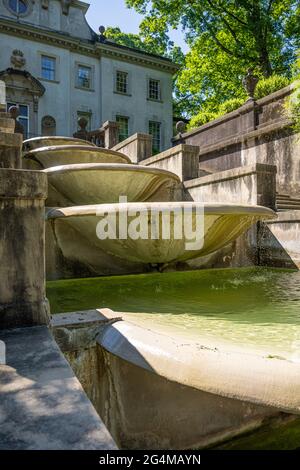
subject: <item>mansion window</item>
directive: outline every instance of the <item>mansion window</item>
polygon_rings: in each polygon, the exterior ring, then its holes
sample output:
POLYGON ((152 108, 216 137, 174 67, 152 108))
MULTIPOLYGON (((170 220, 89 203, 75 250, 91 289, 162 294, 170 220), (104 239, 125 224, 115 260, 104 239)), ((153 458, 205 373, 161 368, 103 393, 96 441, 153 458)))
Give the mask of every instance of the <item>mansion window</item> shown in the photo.
POLYGON ((28 105, 20 104, 11 102, 7 102, 7 109, 8 111, 11 106, 18 106, 19 110, 20 113, 18 118, 17 119, 22 126, 23 126, 24 132, 24 139, 26 139, 30 137, 29 132, 29 109, 28 105))
POLYGON ((160 152, 161 148, 161 123, 156 121, 149 121, 149 134, 152 135, 152 150, 154 155, 160 152))
POLYGON ((153 79, 149 79, 148 84, 148 99, 157 101, 161 100, 161 90, 160 81, 158 80, 153 79))
POLYGON ((27 12, 28 8, 28 4, 27 0, 9 0, 8 3, 9 9, 13 10, 11 11, 18 15, 23 15, 27 12))
POLYGON ((129 118, 125 116, 117 115, 116 118, 116 122, 118 123, 119 129, 119 142, 121 142, 129 137, 129 118))
POLYGON ((91 67, 80 65, 78 65, 77 72, 77 86, 81 88, 87 89, 91 89, 92 87, 92 71, 91 67))
POLYGON ((116 73, 116 92, 126 94, 128 93, 128 72, 118 71, 116 73))
POLYGON ((41 77, 46 80, 55 81, 56 77, 56 58, 43 55, 42 54, 41 61, 41 77))

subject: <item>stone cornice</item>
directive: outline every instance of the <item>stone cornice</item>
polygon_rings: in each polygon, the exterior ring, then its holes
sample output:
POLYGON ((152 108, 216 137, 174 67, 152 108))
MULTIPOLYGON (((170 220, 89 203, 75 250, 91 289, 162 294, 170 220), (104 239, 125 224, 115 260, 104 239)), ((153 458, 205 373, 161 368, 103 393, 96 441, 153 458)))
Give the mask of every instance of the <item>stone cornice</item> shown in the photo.
POLYGON ((133 63, 137 63, 146 66, 162 69, 169 72, 173 74, 179 69, 179 66, 165 59, 144 54, 130 50, 130 53, 126 48, 122 49, 117 46, 113 46, 103 43, 97 43, 96 46, 101 52, 101 56, 108 56, 116 58, 116 59, 129 61, 133 63))
POLYGON ((152 68, 156 68, 174 74, 179 68, 177 65, 166 59, 150 55, 124 47, 113 46, 104 43, 96 42, 95 43, 81 40, 55 31, 39 29, 29 24, 19 23, 6 19, 0 17, 0 32, 38 42, 40 42, 67 49, 73 52, 98 58, 102 56, 115 58, 116 59, 138 64, 152 68))

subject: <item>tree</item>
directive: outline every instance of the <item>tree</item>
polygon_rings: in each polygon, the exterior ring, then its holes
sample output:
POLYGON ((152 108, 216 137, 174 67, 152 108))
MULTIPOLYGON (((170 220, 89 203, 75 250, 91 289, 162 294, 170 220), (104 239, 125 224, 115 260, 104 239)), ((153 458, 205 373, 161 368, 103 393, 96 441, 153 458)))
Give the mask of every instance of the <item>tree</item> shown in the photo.
POLYGON ((119 27, 108 27, 105 31, 105 36, 108 40, 112 40, 119 44, 129 47, 139 49, 146 52, 166 57, 177 62, 183 60, 183 55, 180 48, 174 45, 174 43, 168 38, 167 34, 162 33, 158 36, 146 35, 146 29, 142 34, 125 33, 121 31, 119 27))
POLYGON ((154 38, 166 41, 169 28, 183 28, 190 50, 185 59, 185 65, 178 77, 176 84, 179 95, 177 101, 188 114, 194 114, 200 107, 208 112, 215 112, 220 104, 226 100, 245 96, 241 82, 242 74, 251 66, 260 77, 269 77, 273 74, 289 76, 291 65, 295 59, 297 48, 300 44, 300 0, 145 0, 126 0, 128 5, 145 15, 140 27, 141 33, 147 41, 154 38))

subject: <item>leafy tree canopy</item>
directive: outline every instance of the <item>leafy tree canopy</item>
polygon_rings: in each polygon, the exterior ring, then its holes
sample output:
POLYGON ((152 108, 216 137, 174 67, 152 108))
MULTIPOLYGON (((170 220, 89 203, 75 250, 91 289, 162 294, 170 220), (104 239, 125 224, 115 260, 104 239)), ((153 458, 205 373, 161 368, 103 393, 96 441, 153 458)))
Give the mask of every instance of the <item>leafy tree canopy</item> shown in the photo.
POLYGON ((128 6, 133 7, 145 16, 140 26, 141 35, 145 44, 156 44, 156 52, 162 53, 157 47, 159 43, 168 54, 168 28, 182 28, 191 51, 186 56, 183 68, 176 79, 176 109, 191 116, 202 110, 208 114, 218 112, 220 104, 230 99, 244 99, 245 94, 240 80, 250 66, 259 77, 269 77, 275 74, 289 77, 291 73, 291 65, 295 59, 297 50, 300 46, 300 0, 126 0, 128 6))

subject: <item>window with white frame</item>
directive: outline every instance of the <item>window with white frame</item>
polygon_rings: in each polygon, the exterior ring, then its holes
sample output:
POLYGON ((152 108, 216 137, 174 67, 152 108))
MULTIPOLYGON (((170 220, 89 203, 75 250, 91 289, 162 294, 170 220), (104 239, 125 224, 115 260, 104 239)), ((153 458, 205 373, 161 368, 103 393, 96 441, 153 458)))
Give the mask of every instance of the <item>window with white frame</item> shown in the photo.
POLYGON ((56 77, 56 59, 53 57, 42 55, 41 58, 41 77, 46 80, 55 81, 56 77))
POLYGON ((30 137, 29 130, 29 106, 27 105, 16 103, 8 102, 7 105, 7 109, 8 111, 11 106, 17 106, 19 109, 19 116, 17 119, 22 126, 23 126, 24 132, 24 139, 30 137))
POLYGON ((161 100, 161 87, 160 80, 153 79, 149 79, 148 82, 148 99, 155 100, 157 101, 161 100))
POLYGON ((92 68, 88 66, 78 64, 77 69, 77 86, 81 88, 87 89, 91 89, 92 87, 92 68))
POLYGON ((152 150, 154 155, 160 152, 161 150, 161 123, 156 121, 149 121, 149 134, 152 135, 152 150))
POLYGON ((119 137, 119 142, 121 142, 129 137, 129 118, 125 116, 117 115, 116 118, 116 122, 118 123, 119 137))
POLYGON ((115 88, 116 92, 126 94, 128 93, 128 73, 126 72, 117 70, 116 72, 115 85, 116 85, 115 88))

